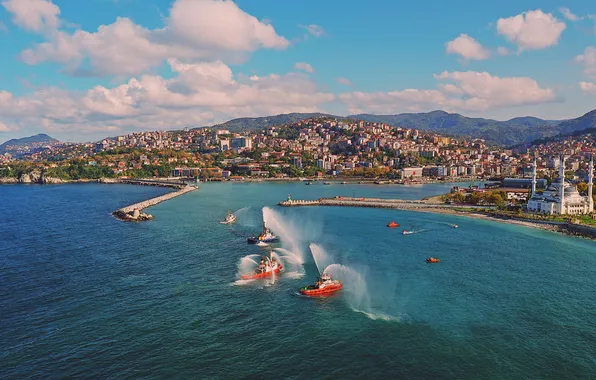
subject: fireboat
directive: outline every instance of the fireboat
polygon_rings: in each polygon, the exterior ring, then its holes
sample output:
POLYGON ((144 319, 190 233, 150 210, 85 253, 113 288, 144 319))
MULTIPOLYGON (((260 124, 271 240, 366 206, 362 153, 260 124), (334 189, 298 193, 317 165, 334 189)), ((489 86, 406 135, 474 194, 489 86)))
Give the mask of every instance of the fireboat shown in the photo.
POLYGON ((303 295, 310 296, 325 296, 336 292, 342 289, 343 286, 341 282, 337 280, 333 280, 331 276, 327 273, 323 273, 320 278, 314 285, 310 285, 300 288, 299 292, 303 295))
POLYGON ((221 224, 231 224, 236 222, 236 216, 232 213, 229 211, 227 215, 224 220, 220 221, 221 224))
POLYGON ((282 263, 277 261, 275 257, 271 258, 266 256, 262 256, 259 264, 254 272, 250 272, 241 274, 241 279, 246 280, 258 279, 267 278, 279 274, 283 269, 282 263))
POLYGON ((260 242, 266 243, 270 243, 279 241, 279 238, 275 235, 266 227, 265 223, 263 223, 263 232, 256 237, 252 236, 247 239, 248 244, 256 244, 260 242))

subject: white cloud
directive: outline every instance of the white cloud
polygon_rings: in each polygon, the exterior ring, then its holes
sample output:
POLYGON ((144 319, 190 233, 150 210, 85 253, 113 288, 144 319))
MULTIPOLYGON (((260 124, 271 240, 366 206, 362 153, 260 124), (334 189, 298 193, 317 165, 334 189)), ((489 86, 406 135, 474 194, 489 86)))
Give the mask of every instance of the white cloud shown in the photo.
POLYGON ((57 28, 60 23, 59 17, 60 11, 59 7, 53 4, 51 0, 7 0, 2 2, 5 9, 13 15, 13 22, 18 25, 24 28, 35 32, 48 31, 57 28))
POLYGON ((352 85, 351 81, 349 79, 341 77, 337 77, 339 78, 335 78, 335 80, 337 83, 342 85, 351 87, 352 85))
POLYGON ((444 72, 434 76, 438 81, 452 83, 440 83, 437 90, 409 89, 398 91, 370 93, 358 92, 344 93, 339 96, 341 101, 345 103, 351 113, 368 112, 380 113, 419 112, 440 109, 475 112, 481 112, 493 109, 551 102, 556 101, 556 95, 552 89, 540 87, 535 80, 525 77, 512 77, 500 78, 485 72, 444 72))
POLYGON ((558 20, 551 13, 544 13, 540 10, 529 11, 509 18, 500 18, 497 23, 497 32, 516 45, 520 51, 525 50, 537 50, 546 48, 557 44, 561 34, 566 28, 565 23, 558 20))
POLYGON ((497 54, 501 56, 505 56, 511 54, 511 52, 505 47, 500 46, 500 47, 497 48, 497 54))
POLYGON ((583 19, 579 17, 571 12, 569 8, 563 7, 559 9, 559 10, 567 20, 574 22, 583 19))
POLYGON ((0 117, 3 123, 15 122, 24 127, 41 126, 50 132, 91 133, 109 132, 117 128, 122 131, 166 129, 207 125, 237 117, 256 116, 294 112, 319 112, 321 105, 334 101, 335 95, 319 90, 314 82, 306 74, 290 73, 283 75, 272 74, 264 76, 254 76, 234 75, 230 67, 220 61, 189 64, 171 58, 169 65, 175 76, 167 79, 157 75, 145 75, 131 79, 127 83, 111 88, 97 86, 85 92, 72 92, 51 88, 40 90, 22 97, 14 97, 10 92, 0 91, 0 117))
POLYGON ((17 131, 18 129, 18 127, 11 125, 6 124, 0 121, 0 133, 5 132, 10 132, 17 131))
POLYGON ((303 62, 299 62, 295 64, 295 68, 301 70, 305 71, 309 73, 314 73, 315 71, 315 69, 310 64, 303 62))
POLYGON ((579 85, 583 92, 587 94, 596 95, 596 85, 595 83, 587 82, 580 82, 579 85))
POLYGON ((584 66, 584 72, 587 76, 592 77, 596 77, 596 47, 586 47, 583 54, 577 56, 575 59, 576 62, 584 66))
POLYGON ((164 28, 158 29, 148 29, 136 24, 128 18, 118 18, 113 24, 100 26, 96 32, 92 33, 82 30, 78 30, 72 34, 60 31, 54 33, 49 41, 37 45, 23 52, 22 57, 25 62, 32 65, 47 61, 57 62, 65 65, 66 73, 92 75, 135 75, 159 66, 168 58, 175 58, 189 60, 211 59, 225 57, 232 57, 252 52, 261 48, 283 49, 290 45, 287 39, 277 34, 271 25, 259 21, 254 17, 244 12, 234 2, 227 0, 176 0, 172 6, 164 28), (81 69, 87 59, 91 70, 81 69))
POLYGON ((309 24, 311 25, 307 25, 301 26, 303 25, 299 26, 307 31, 307 32, 315 37, 320 37, 326 34, 324 28, 318 25, 314 24, 309 24))
POLYGON ((490 51, 484 47, 473 38, 465 34, 461 34, 460 36, 446 44, 446 49, 448 54, 456 54, 461 55, 464 59, 469 60, 484 60, 490 58, 490 51))

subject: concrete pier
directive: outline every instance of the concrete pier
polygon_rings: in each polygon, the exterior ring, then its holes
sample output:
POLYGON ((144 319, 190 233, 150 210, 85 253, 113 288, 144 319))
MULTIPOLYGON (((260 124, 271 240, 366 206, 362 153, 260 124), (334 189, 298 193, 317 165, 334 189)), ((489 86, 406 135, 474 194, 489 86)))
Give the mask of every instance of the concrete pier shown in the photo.
POLYGON ((370 198, 337 197, 332 198, 321 198, 317 200, 288 200, 280 202, 278 205, 284 207, 311 206, 328 206, 351 207, 383 208, 398 209, 404 209, 408 210, 437 208, 446 209, 452 208, 489 209, 495 208, 491 206, 456 206, 430 203, 420 200, 408 200, 392 199, 370 198))
POLYGON ((191 186, 186 186, 176 191, 138 203, 125 207, 113 212, 112 215, 121 220, 126 221, 144 221, 153 219, 153 216, 142 212, 143 209, 147 208, 168 200, 187 193, 198 189, 197 187, 191 186))

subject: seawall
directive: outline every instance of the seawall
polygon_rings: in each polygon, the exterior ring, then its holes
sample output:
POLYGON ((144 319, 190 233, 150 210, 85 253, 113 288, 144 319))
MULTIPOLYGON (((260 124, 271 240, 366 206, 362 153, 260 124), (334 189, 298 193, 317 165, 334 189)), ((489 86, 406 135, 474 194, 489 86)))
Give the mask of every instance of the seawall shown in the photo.
POLYGON ((122 208, 111 213, 117 218, 124 221, 144 221, 153 219, 153 216, 142 212, 144 209, 179 196, 198 189, 197 187, 190 186, 186 186, 176 191, 150 199, 131 205, 122 208))

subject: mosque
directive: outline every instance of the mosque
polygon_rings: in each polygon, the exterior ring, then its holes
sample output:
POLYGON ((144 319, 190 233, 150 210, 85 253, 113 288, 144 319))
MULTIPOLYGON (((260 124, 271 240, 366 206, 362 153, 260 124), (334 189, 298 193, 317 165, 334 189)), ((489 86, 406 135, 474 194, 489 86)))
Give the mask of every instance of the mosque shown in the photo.
POLYGON ((559 178, 556 180, 541 194, 536 194, 536 161, 534 161, 532 183, 532 195, 527 205, 528 211, 547 214, 551 215, 556 214, 563 214, 576 215, 592 213, 594 210, 594 204, 592 195, 593 181, 593 159, 590 160, 588 176, 589 180, 588 187, 588 196, 583 196, 569 183, 565 181, 565 159, 563 155, 560 158, 560 167, 559 178))

